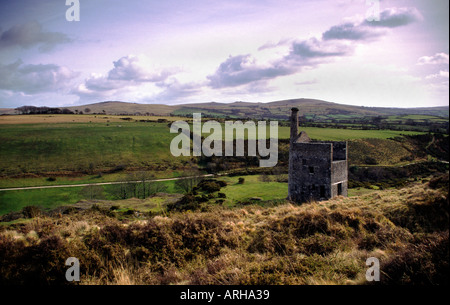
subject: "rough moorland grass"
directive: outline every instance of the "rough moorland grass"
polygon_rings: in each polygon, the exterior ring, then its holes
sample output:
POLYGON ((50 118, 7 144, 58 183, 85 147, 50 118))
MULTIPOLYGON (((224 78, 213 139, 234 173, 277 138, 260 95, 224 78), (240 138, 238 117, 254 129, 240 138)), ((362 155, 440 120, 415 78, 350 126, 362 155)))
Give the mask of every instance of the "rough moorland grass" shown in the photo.
POLYGON ((64 260, 70 256, 78 257, 81 263, 81 284, 257 284, 365 284, 366 258, 378 257, 382 267, 382 284, 449 284, 448 229, 448 190, 443 183, 416 184, 399 190, 381 191, 359 197, 346 198, 340 197, 325 202, 300 205, 286 204, 270 208, 253 205, 244 207, 228 208, 215 206, 203 212, 173 213, 166 217, 161 216, 119 220, 108 210, 99 207, 52 217, 36 217, 25 223, 0 228, 0 283, 66 284, 64 260))

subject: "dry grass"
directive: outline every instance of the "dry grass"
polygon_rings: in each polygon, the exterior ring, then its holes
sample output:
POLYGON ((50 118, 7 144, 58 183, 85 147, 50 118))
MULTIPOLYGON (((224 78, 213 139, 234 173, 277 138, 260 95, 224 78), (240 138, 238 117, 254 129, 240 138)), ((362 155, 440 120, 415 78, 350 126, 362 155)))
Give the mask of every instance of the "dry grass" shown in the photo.
POLYGON ((22 283, 37 282, 52 284, 64 284, 64 259, 70 256, 79 257, 81 266, 81 284, 103 284, 126 285, 145 284, 270 285, 287 284, 332 285, 365 284, 366 258, 373 256, 380 259, 384 283, 426 283, 437 284, 448 283, 448 190, 419 183, 403 189, 381 191, 359 197, 337 198, 325 202, 300 205, 286 204, 270 208, 255 206, 228 208, 215 206, 204 212, 173 213, 167 217, 159 216, 133 220, 118 220, 105 210, 97 208, 53 217, 35 217, 31 222, 3 227, 0 233, 0 283, 22 283))

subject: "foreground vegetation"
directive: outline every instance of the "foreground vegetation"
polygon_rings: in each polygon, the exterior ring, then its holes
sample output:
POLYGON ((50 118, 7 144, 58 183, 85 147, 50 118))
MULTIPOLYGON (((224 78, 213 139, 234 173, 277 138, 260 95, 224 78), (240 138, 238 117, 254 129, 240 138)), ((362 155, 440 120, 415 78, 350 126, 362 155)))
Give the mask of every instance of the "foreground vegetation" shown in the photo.
POLYGON ((117 208, 98 201, 86 202, 85 208, 56 210, 52 213, 43 213, 39 209, 27 208, 23 211, 26 218, 0 227, 0 284, 69 284, 65 279, 65 260, 72 256, 80 259, 81 277, 79 284, 324 284, 365 284, 366 258, 378 257, 381 264, 381 284, 449 284, 449 218, 448 173, 425 182, 413 183, 404 188, 385 190, 350 198, 339 197, 325 202, 295 205, 285 202, 270 207, 244 203, 231 208, 221 205, 203 205, 199 210, 183 212, 174 211, 156 216, 150 213, 117 213, 117 208))

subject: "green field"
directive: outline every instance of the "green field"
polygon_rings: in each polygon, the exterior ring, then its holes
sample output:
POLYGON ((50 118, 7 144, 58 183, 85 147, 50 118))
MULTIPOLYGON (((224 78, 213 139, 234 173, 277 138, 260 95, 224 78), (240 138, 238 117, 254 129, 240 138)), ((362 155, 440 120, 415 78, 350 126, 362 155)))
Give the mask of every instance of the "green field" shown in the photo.
MULTIPOLYGON (((84 185, 79 187, 68 187, 39 189, 23 190, 0 191, 0 215, 1 215, 11 212, 20 211, 23 207, 30 206, 38 206, 45 210, 50 210, 62 205, 71 205, 83 200, 90 200, 89 196, 84 193, 83 192, 84 185)), ((106 185, 102 186, 98 186, 102 189, 101 200, 109 202, 112 201, 122 203, 122 206, 129 207, 135 201, 140 199, 133 198, 128 200, 117 200, 114 194, 114 189, 118 187, 115 185, 106 185)), ((178 193, 174 186, 174 181, 165 181, 163 182, 156 182, 166 186, 165 192, 172 194, 178 193)))
MULTIPOLYGON (((346 129, 323 128, 311 127, 299 128, 304 131, 308 134, 311 139, 326 141, 340 141, 358 139, 364 139, 368 138, 379 139, 384 139, 393 138, 404 135, 409 135, 424 134, 420 132, 408 131, 380 130, 368 130, 346 129)), ((289 138, 290 128, 288 127, 279 127, 279 136, 281 139, 285 138, 289 138)))
MULTIPOLYGON (((219 190, 227 196, 223 203, 224 206, 234 206, 240 202, 247 203, 248 202, 265 205, 272 202, 281 202, 286 199, 288 188, 288 184, 274 181, 274 176, 268 176, 272 181, 262 183, 260 175, 246 175, 248 176, 222 177, 217 179, 227 182, 227 186, 219 190), (240 177, 246 179, 242 185, 237 182, 240 177)), ((0 192, 0 215, 21 210, 27 206, 38 206, 45 210, 50 210, 62 205, 73 205, 83 200, 89 200, 82 193, 83 187, 68 187, 66 188, 38 189, 33 190, 5 191, 0 192)), ((150 211, 159 212, 167 203, 164 199, 169 195, 161 195, 149 197, 145 199, 132 198, 124 200, 118 200, 113 195, 114 185, 102 186, 103 190, 103 200, 95 201, 99 204, 115 205, 123 209, 133 209, 145 212, 150 211)), ((164 193, 171 194, 176 194, 180 191, 175 188, 175 181, 168 181, 164 182, 157 182, 163 184, 167 187, 164 193)), ((348 196, 354 196, 373 192, 375 190, 361 189, 351 189, 348 196)))
MULTIPOLYGON (((173 157, 170 152, 170 143, 177 134, 170 133, 168 123, 128 121, 110 122, 71 122, 70 117, 66 123, 0 124, 0 188, 52 185, 83 184, 118 181, 133 171, 142 170, 148 171, 156 178, 170 178, 182 175, 184 168, 191 166, 197 162, 193 157, 173 157)), ((317 140, 349 140, 349 161, 355 164, 363 164, 367 161, 363 157, 370 156, 383 165, 390 165, 408 162, 411 149, 407 144, 387 139, 401 136, 403 134, 412 135, 421 133, 385 130, 360 130, 307 127, 300 129, 306 131, 311 138, 317 140)), ((81 187, 0 192, 0 213, 19 210, 28 205, 38 205, 44 208, 53 208, 62 204, 73 204, 84 198, 80 193, 81 187)), ((225 206, 249 200, 253 197, 259 197, 261 201, 284 199, 287 193, 287 184, 283 183, 258 181, 258 176, 248 176, 244 185, 237 184, 237 178, 222 177, 230 184, 220 191, 226 194, 225 206)), ((291 128, 279 125, 278 133, 279 139, 288 139, 291 128)), ((112 186, 104 186, 105 200, 114 200, 112 186)), ((173 182, 167 182, 167 193, 176 193, 173 182)), ((256 138, 256 134, 245 134, 245 138, 256 138)), ((20 122, 21 116, 13 117, 20 122)), ((224 124, 220 124, 224 132, 224 124)))
MULTIPOLYGON (((312 127, 300 127, 298 131, 305 131, 311 139, 325 141, 339 141, 370 138, 377 139, 386 139, 398 137, 404 135, 409 135, 424 134, 423 132, 409 131, 383 130, 371 130, 349 129, 326 128, 312 127)), ((278 139, 288 139, 290 136, 290 127, 284 126, 278 126, 278 139)), ((255 129, 250 131, 246 130, 244 132, 244 139, 257 139, 258 131, 257 124, 255 124, 255 129)), ((212 139, 218 139, 220 134, 218 134, 213 131, 211 133, 203 132, 202 136, 207 137, 212 134, 212 139)), ((221 136, 223 140, 225 137, 225 129, 224 124, 221 124, 222 128, 221 136)), ((266 126, 266 137, 271 136, 269 126, 266 126)), ((238 138, 235 131, 234 138, 238 138)))
MULTIPOLYGON (((0 175, 4 176, 19 175, 25 173, 72 172, 82 172, 86 174, 110 170, 122 165, 131 168, 143 168, 163 172, 176 169, 188 161, 190 157, 173 157, 170 152, 170 144, 175 135, 170 133, 167 123, 119 122, 121 123, 65 123, 41 124, 0 125, 0 175)), ((419 134, 415 132, 382 130, 363 130, 320 128, 303 128, 313 140, 347 140, 367 138, 384 139, 396 137, 405 134, 419 134)), ((280 139, 285 139, 289 137, 289 127, 279 126, 278 133, 280 139)), ((255 134, 246 134, 245 138, 256 138, 255 134)), ((223 128, 222 137, 226 136, 223 128)))
POLYGON ((59 207, 57 206, 73 204, 84 198, 80 194, 81 187, 76 187, 72 188, 39 189, 34 190, 4 191, 0 192, 0 215, 6 214, 6 213, 18 211, 27 206, 38 206, 44 209, 53 209, 59 207))
POLYGON ((170 153, 170 142, 174 135, 170 133, 166 123, 121 122, 112 124, 98 123, 69 123, 47 124, 0 125, 0 175, 9 175, 25 173, 76 171, 94 172, 98 170, 110 169, 123 164, 129 167, 147 167, 164 170, 174 167, 184 161, 183 157, 175 158, 170 153))
POLYGON ((430 115, 425 115, 411 114, 409 115, 398 115, 388 116, 387 121, 400 121, 413 120, 417 122, 431 121, 432 122, 445 122, 449 120, 446 118, 430 115))
MULTIPOLYGON (((15 211, 19 211, 26 206, 38 206, 44 209, 53 209, 61 205, 71 205, 88 198, 81 193, 83 187, 69 187, 65 188, 59 188, 26 190, 0 191, 0 215, 15 211)), ((282 200, 286 198, 287 194, 287 183, 273 182, 261 182, 258 175, 253 175, 249 176, 242 176, 245 180, 245 184, 238 184, 238 177, 221 177, 220 180, 226 181, 228 185, 219 191, 226 194, 226 199, 224 203, 227 206, 232 206, 239 202, 247 201, 254 197, 259 197, 262 201, 277 200, 282 200)), ((148 206, 152 206, 159 198, 148 198, 144 200, 133 198, 125 200, 118 200, 113 196, 115 185, 106 185, 101 188, 103 188, 103 200, 118 202, 116 204, 124 208, 135 208, 139 210, 148 211, 148 206)), ((174 194, 181 192, 175 188, 175 181, 167 181, 165 182, 157 182, 166 185, 165 193, 174 194)))

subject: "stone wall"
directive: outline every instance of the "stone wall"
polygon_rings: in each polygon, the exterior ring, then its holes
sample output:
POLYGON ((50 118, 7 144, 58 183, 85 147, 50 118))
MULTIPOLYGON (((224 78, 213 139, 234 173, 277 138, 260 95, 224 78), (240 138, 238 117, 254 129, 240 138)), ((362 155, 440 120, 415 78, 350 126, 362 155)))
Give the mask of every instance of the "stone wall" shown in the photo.
POLYGON ((299 203, 311 201, 315 200, 319 201, 328 199, 338 195, 347 196, 348 188, 347 142, 312 142, 305 132, 298 133, 298 108, 292 108, 290 120, 291 124, 290 138, 288 199, 299 203))

